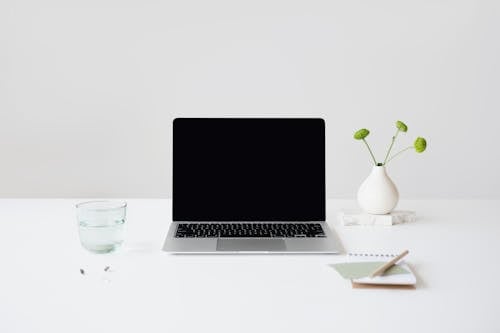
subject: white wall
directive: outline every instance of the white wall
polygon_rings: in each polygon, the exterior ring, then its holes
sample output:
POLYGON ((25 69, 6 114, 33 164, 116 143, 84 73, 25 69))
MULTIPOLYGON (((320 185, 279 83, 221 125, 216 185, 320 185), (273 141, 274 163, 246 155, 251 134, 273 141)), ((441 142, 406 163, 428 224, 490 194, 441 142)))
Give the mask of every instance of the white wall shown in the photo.
POLYGON ((131 197, 168 197, 171 191, 171 119, 177 116, 320 116, 327 120, 327 176, 329 197, 352 197, 371 167, 369 157, 362 144, 351 139, 353 131, 364 126, 372 131, 370 138, 380 159, 394 131, 394 121, 400 119, 408 123, 411 131, 398 142, 398 146, 410 144, 417 135, 428 137, 429 149, 423 155, 410 153, 391 164, 389 171, 405 198, 434 197, 500 197, 500 158, 497 135, 500 106, 500 1, 383 0, 305 1, 254 0, 250 1, 68 0, 1 0, 0 8, 0 197, 85 197, 108 196, 131 197))

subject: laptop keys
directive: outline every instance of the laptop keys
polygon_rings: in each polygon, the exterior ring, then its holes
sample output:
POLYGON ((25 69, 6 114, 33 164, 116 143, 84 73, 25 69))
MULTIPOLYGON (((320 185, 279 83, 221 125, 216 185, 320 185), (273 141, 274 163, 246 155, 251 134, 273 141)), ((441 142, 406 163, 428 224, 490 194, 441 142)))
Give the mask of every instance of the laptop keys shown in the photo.
POLYGON ((180 223, 177 228, 175 237, 182 238, 305 238, 326 237, 322 228, 321 224, 317 223, 219 223, 213 222, 211 223, 180 223))

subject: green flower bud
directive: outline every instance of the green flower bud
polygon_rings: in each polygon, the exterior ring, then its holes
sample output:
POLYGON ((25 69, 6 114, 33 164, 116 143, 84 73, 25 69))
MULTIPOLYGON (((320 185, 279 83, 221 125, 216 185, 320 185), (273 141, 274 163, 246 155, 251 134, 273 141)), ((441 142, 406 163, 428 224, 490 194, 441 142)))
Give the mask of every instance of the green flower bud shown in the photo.
POLYGON ((426 149, 427 144, 425 139, 421 137, 417 137, 417 138, 414 143, 414 147, 417 153, 421 153, 425 151, 426 149))
POLYGON ((369 134, 370 133, 368 129, 364 129, 364 128, 355 132, 353 137, 357 140, 361 140, 367 137, 369 134))
POLYGON ((396 123, 396 127, 402 132, 407 132, 408 128, 406 124, 398 120, 396 123))

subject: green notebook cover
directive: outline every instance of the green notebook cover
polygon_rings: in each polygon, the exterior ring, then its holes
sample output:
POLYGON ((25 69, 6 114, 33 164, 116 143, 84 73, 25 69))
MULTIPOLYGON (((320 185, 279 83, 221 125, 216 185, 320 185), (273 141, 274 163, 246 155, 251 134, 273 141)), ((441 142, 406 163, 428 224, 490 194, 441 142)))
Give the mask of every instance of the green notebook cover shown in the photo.
MULTIPOLYGON (((331 265, 343 278, 348 279, 357 279, 367 277, 377 269, 387 262, 380 261, 376 261, 374 262, 351 262, 335 264, 331 265)), ((383 276, 395 275, 400 274, 409 274, 410 272, 402 267, 395 265, 384 272, 383 276)))

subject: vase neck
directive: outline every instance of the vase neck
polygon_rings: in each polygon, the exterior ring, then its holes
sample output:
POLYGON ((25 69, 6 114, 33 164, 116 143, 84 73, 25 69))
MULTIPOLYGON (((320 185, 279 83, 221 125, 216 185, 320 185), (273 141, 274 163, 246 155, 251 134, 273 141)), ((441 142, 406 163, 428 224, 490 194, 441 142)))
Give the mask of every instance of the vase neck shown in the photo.
POLYGON ((380 174, 387 175, 385 166, 373 166, 372 171, 373 174, 380 174))

